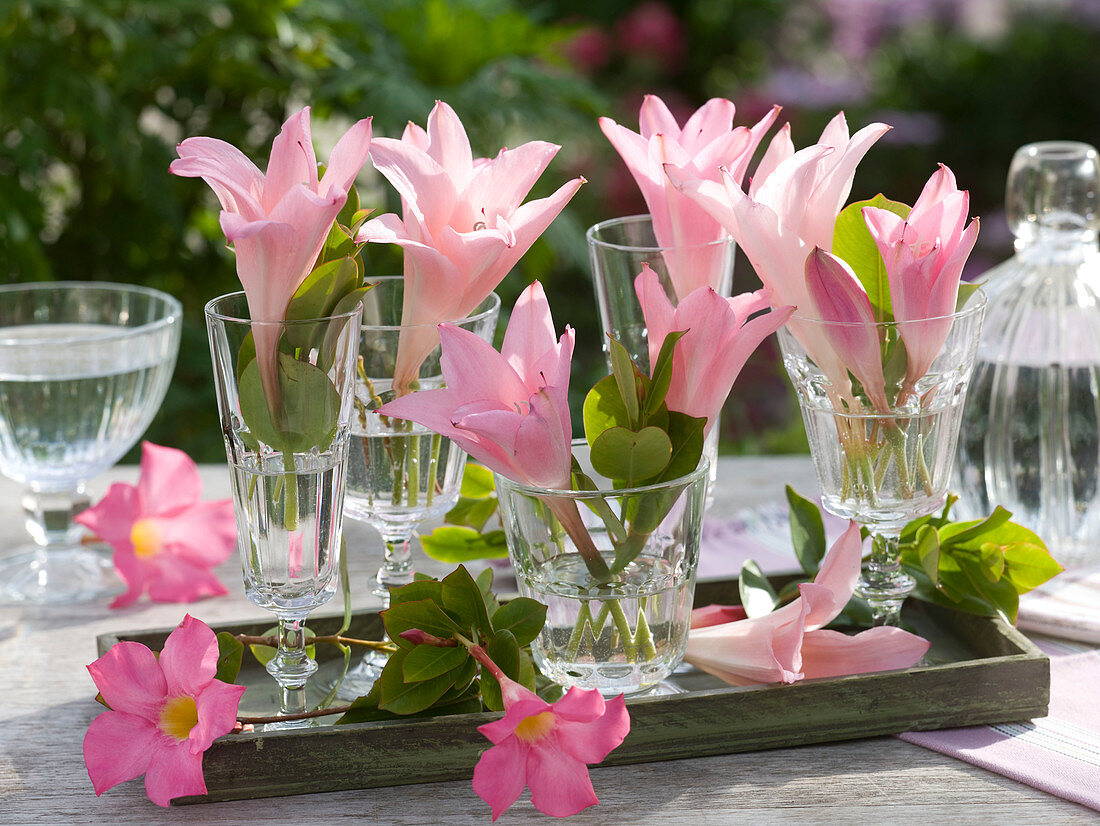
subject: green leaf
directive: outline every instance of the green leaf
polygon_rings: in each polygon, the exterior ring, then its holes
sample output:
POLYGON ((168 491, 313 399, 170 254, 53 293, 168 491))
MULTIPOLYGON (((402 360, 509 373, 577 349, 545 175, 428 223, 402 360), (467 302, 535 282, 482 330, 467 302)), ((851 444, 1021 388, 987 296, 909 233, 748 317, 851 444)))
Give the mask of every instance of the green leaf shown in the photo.
POLYGON ((461 646, 449 647, 442 647, 430 645, 417 645, 403 658, 402 677, 406 683, 418 682, 438 677, 458 668, 471 658, 467 650, 461 646))
POLYGON ((403 715, 411 714, 423 711, 437 702, 455 683, 456 673, 452 671, 433 678, 413 683, 407 683, 404 679, 404 661, 411 652, 403 648, 392 653, 377 681, 379 685, 378 704, 379 709, 403 715))
POLYGON ((942 544, 950 546, 964 546, 975 541, 989 541, 994 533, 1011 519, 1011 512, 998 505, 992 514, 984 520, 977 520, 966 522, 958 522, 942 527, 940 534, 940 540, 942 544))
POLYGON ((488 634, 492 629, 485 607, 481 591, 477 584, 464 566, 460 565, 442 580, 442 607, 462 628, 488 634))
POLYGON ((474 713, 483 710, 481 702, 472 691, 468 689, 462 692, 456 692, 452 698, 450 689, 433 705, 415 714, 401 715, 378 708, 380 684, 377 680, 368 694, 355 700, 347 712, 335 721, 335 725, 401 719, 430 717, 451 714, 459 714, 474 713))
POLYGON ((973 294, 982 286, 979 284, 967 282, 959 282, 955 311, 957 312, 962 309, 973 294))
POLYGON ((888 281, 884 262, 863 218, 862 209, 869 206, 886 209, 904 218, 908 217, 911 208, 904 204, 892 201, 880 194, 869 200, 852 203, 843 209, 838 216, 834 228, 832 252, 850 266, 866 290, 877 321, 892 321, 893 315, 888 281))
POLYGON ((790 522, 793 546, 797 557, 804 572, 811 576, 815 575, 826 552, 826 539, 822 516, 817 506, 811 501, 800 496, 789 484, 785 489, 790 509, 790 522))
MULTIPOLYGON (((521 660, 519 645, 511 632, 505 629, 496 632, 485 647, 486 652, 491 660, 510 678, 519 681, 521 660)), ((499 683, 486 668, 481 667, 481 694, 486 707, 492 711, 504 711, 499 683)))
POLYGON ((656 413, 665 400, 671 381, 673 369, 673 356, 676 344, 687 331, 675 331, 669 333, 664 340, 656 362, 651 371, 651 381, 645 399, 642 422, 647 422, 650 416, 656 413))
POLYGON ((450 564, 456 564, 484 559, 500 559, 509 556, 504 530, 497 530, 481 533, 474 529, 462 526, 442 526, 428 534, 421 536, 421 545, 426 555, 433 559, 450 564))
POLYGON ((763 616, 771 612, 778 606, 779 600, 771 584, 756 562, 748 559, 743 565, 741 569, 738 586, 742 604, 749 618, 763 616))
MULTIPOLYGON (((359 275, 358 266, 352 257, 343 257, 320 265, 310 273, 298 288, 288 305, 285 318, 289 321, 324 318, 331 315, 338 302, 346 295, 356 289, 359 284, 359 275)), ((309 346, 309 339, 294 342, 299 347, 309 346)), ((287 331, 295 331, 295 326, 291 325, 287 331)))
POLYGON ((590 445, 606 430, 613 427, 631 427, 630 417, 622 401, 614 376, 608 376, 599 380, 587 394, 583 406, 583 418, 586 440, 590 445))
POLYGON ((272 422, 269 407, 260 379, 258 360, 253 360, 245 369, 239 381, 241 413, 253 437, 275 448, 288 452, 308 452, 314 447, 325 450, 334 438, 341 400, 336 390, 326 374, 311 364, 297 360, 283 353, 279 353, 277 370, 281 399, 277 409, 282 420, 277 424, 272 422))
POLYGON ((451 638, 454 634, 467 632, 449 617, 435 601, 429 600, 394 603, 381 614, 388 635, 393 642, 403 648, 411 648, 412 644, 400 637, 403 632, 412 629, 419 629, 427 633, 443 638, 451 638))
POLYGON ((660 473, 668 466, 672 453, 672 443, 667 433, 656 427, 646 427, 637 432, 620 427, 614 427, 603 432, 591 445, 591 463, 597 472, 616 482, 620 481, 629 487, 660 473))
POLYGON ((468 460, 465 466, 459 494, 464 498, 479 499, 495 496, 495 482, 493 473, 487 468, 468 460))
POLYGON ((449 524, 468 527, 480 532, 490 518, 496 513, 498 506, 496 496, 482 498, 473 498, 461 497, 452 509, 446 513, 444 519, 449 524))
POLYGON ((528 645, 534 640, 545 625, 547 606, 529 598, 520 597, 509 601, 498 609, 492 616, 492 628, 496 631, 506 630, 511 632, 519 646, 528 645))
POLYGON ((673 480, 689 474, 698 467, 704 448, 705 441, 704 434, 706 419, 701 417, 693 417, 678 411, 669 411, 666 432, 673 447, 668 465, 656 478, 644 480, 644 484, 652 484, 673 480))
POLYGON ((438 604, 442 601, 442 583, 423 574, 423 578, 414 580, 413 582, 390 591, 390 605, 393 606, 403 602, 430 600, 438 604))
POLYGON ((637 389, 637 368, 625 347, 615 339, 611 339, 610 353, 613 375, 618 391, 628 418, 629 425, 632 429, 640 424, 640 408, 637 389))
POLYGON ((219 654, 215 678, 227 683, 235 683, 242 663, 244 648, 243 644, 232 634, 228 632, 218 632, 217 639, 219 654))
POLYGON ((925 525, 916 533, 915 551, 921 567, 927 574, 931 582, 937 583, 939 579, 940 551, 939 535, 936 529, 930 525, 925 525))

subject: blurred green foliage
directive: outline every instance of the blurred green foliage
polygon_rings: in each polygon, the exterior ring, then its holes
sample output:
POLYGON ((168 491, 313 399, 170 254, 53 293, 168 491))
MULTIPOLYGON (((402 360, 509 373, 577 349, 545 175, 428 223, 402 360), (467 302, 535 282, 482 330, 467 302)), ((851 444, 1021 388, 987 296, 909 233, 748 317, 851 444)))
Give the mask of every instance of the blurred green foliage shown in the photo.
MULTIPOLYGON (((897 127, 868 156, 857 175, 853 199, 883 193, 911 203, 938 161, 952 166, 984 224, 973 273, 1008 255, 1011 243, 1000 215, 1005 171, 1017 145, 1054 137, 1100 143, 1098 12, 1087 0, 1040 4, 1018 0, 987 0, 978 16, 964 0, 821 0, 696 0, 586 3, 579 0, 174 0, 13 0, 0 11, 0 280, 108 280, 148 284, 181 297, 186 316, 180 359, 168 399, 146 438, 185 449, 201 461, 221 458, 202 308, 208 299, 238 287, 232 259, 218 228, 216 202, 203 184, 167 175, 176 142, 192 134, 213 135, 237 145, 263 168, 272 139, 288 112, 311 104, 320 155, 351 120, 373 114, 375 134, 398 136, 408 120, 423 124, 435 100, 444 99, 458 111, 480 156, 536 138, 564 145, 532 195, 542 196, 578 173, 590 181, 500 289, 506 309, 531 278, 545 280, 557 323, 578 329, 573 389, 578 400, 603 370, 598 319, 588 279, 583 229, 598 220, 645 210, 635 185, 595 125, 601 114, 635 127, 642 94, 657 93, 682 117, 712 95, 733 98, 745 124, 780 102, 799 147, 812 143, 827 120, 843 107, 853 128, 881 119, 897 127)), ((804 435, 772 342, 766 342, 743 372, 723 418, 724 449, 744 451, 804 450, 804 435)), ((386 185, 369 169, 360 181, 362 202, 384 211, 400 208, 386 185)), ((400 256, 393 248, 370 248, 367 266, 376 274, 400 270, 400 256)), ((756 288, 755 276, 741 259, 734 284, 738 290, 756 288)))

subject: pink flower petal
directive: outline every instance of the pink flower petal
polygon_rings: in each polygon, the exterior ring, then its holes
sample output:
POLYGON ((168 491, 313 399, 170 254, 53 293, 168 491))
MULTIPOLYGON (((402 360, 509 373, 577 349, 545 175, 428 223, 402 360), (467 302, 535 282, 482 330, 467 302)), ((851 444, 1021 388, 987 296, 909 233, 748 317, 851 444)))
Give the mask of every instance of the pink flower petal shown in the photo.
POLYGON ((512 736, 484 751, 475 767, 473 775, 473 791, 492 807, 492 816, 493 822, 517 800, 527 784, 526 768, 527 747, 512 736))
POLYGON ((149 568, 148 564, 138 558, 131 547, 128 551, 115 550, 113 561, 116 572, 125 584, 126 591, 115 598, 108 606, 112 609, 120 609, 133 603, 144 593, 147 582, 149 568))
POLYGON ((187 614, 181 624, 168 636, 160 656, 159 663, 166 683, 167 695, 172 697, 197 695, 210 683, 216 672, 219 653, 216 636, 210 627, 187 614))
MULTIPOLYGON (((572 709, 563 709, 562 705, 568 697, 568 694, 555 704, 556 731, 559 747, 582 763, 592 764, 601 762, 624 741, 630 730, 630 721, 624 698, 620 695, 605 702, 600 698, 599 713, 582 718, 581 714, 574 714, 572 709)), ((595 699, 587 699, 587 705, 595 707, 595 699)), ((595 690, 586 693, 599 695, 595 690)), ((574 687, 569 693, 580 691, 574 687)))
POLYGON ((263 205, 265 212, 271 213, 288 192, 301 185, 305 185, 315 192, 317 188, 317 162, 312 142, 309 112, 309 106, 288 118, 274 140, 265 179, 263 205))
POLYGON ((161 446, 145 441, 142 445, 141 469, 137 489, 142 516, 171 515, 200 501, 202 490, 202 481, 196 464, 185 452, 174 448, 161 446))
POLYGON ((516 727, 527 718, 551 710, 552 706, 529 691, 530 696, 524 697, 507 705, 504 717, 482 725, 478 727, 478 731, 495 744, 500 744, 511 738, 516 727))
POLYGON ((152 520, 161 543, 168 552, 194 565, 208 568, 217 566, 226 561, 236 549, 237 537, 236 521, 232 501, 226 499, 200 502, 171 516, 152 520))
POLYGON ((154 752, 145 775, 145 787, 149 799, 158 806, 167 807, 173 798, 185 796, 206 794, 207 790, 202 771, 202 754, 192 754, 184 741, 173 741, 169 744, 169 738, 162 738, 163 745, 154 752))
POLYGON ((831 677, 907 668, 917 665, 929 648, 930 642, 899 628, 883 626, 869 629, 853 636, 825 629, 807 632, 802 645, 803 668, 807 678, 831 677))
MULTIPOLYGON (((513 308, 501 347, 501 354, 518 375, 529 375, 528 369, 535 364, 542 355, 555 347, 557 340, 550 308, 541 284, 536 280, 520 295, 513 308)), ((537 388, 527 386, 528 393, 537 388)))
POLYGON ((568 817, 598 803, 586 765, 565 752, 560 745, 539 741, 531 745, 527 760, 527 783, 530 788, 532 805, 545 814, 557 817, 568 817))
POLYGON ((229 591, 213 572, 204 567, 195 565, 181 558, 168 554, 161 554, 148 566, 147 587, 150 599, 155 602, 182 603, 193 602, 204 598, 228 595, 229 591))
POLYGON ((74 517, 74 521, 85 526, 109 544, 118 552, 133 553, 131 534, 134 524, 142 515, 136 486, 125 483, 115 483, 110 486, 102 499, 92 507, 86 509, 74 517))
POLYGON ((746 619, 747 615, 744 607, 740 605, 721 605, 713 604, 692 610, 690 625, 691 629, 702 628, 734 621, 746 619))
POLYGON ((113 709, 137 715, 156 723, 166 695, 167 684, 156 657, 148 647, 136 642, 123 641, 116 644, 106 653, 87 667, 96 686, 109 706, 113 709))
POLYGON ((849 526, 837 539, 823 558, 813 584, 822 587, 832 594, 832 601, 823 605, 807 617, 807 629, 812 630, 822 627, 832 621, 844 608, 850 599, 859 578, 862 559, 862 539, 858 523, 850 521, 849 526))
POLYGON ((209 682, 195 698, 198 722, 191 732, 189 739, 191 753, 199 753, 207 750, 215 739, 232 731, 236 724, 240 698, 246 690, 245 686, 226 683, 220 680, 214 679, 209 682))
POLYGON ((112 710, 100 714, 90 723, 83 742, 83 753, 85 765, 97 796, 119 784, 133 779, 145 773, 162 737, 154 722, 144 717, 122 711, 112 710))
POLYGON ((346 194, 354 183, 361 169, 368 159, 372 133, 371 118, 366 118, 356 122, 338 141, 330 154, 326 171, 317 189, 325 195, 332 186, 346 194))

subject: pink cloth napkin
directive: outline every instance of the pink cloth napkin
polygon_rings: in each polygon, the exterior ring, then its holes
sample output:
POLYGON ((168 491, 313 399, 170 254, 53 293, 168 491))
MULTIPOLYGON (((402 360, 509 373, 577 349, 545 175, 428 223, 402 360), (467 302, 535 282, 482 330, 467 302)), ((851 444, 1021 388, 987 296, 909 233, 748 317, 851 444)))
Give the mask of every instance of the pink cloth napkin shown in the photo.
POLYGON ((901 739, 998 773, 1046 792, 1100 811, 1100 651, 1059 655, 1050 647, 1040 643, 1051 655, 1051 697, 1048 717, 1025 722, 898 734, 901 739))

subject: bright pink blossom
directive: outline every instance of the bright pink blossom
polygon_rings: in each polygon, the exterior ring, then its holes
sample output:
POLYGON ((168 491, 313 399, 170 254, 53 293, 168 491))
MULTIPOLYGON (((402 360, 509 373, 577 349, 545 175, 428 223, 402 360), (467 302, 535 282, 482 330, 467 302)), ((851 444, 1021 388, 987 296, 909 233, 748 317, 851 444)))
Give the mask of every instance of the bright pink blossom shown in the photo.
POLYGON ((635 288, 646 322, 650 363, 654 365, 665 339, 672 331, 688 331, 678 340, 673 354, 672 375, 666 399, 668 409, 707 419, 705 432, 709 432, 747 359, 765 338, 779 328, 791 315, 793 308, 753 315, 769 307, 767 290, 724 299, 707 285, 692 291, 674 307, 662 288, 657 274, 645 264, 643 271, 635 280, 635 288))
POLYGON ((424 359, 439 343, 435 325, 464 319, 487 297, 551 223, 584 181, 581 177, 568 182, 547 198, 522 202, 560 147, 536 140, 510 150, 503 148, 494 159, 474 158, 465 129, 452 108, 440 100, 430 114, 426 130, 409 123, 401 140, 378 138, 372 144, 370 154, 374 164, 402 196, 403 215, 384 214, 365 223, 357 240, 400 245, 404 250, 404 289, 401 330, 394 384, 400 391, 409 387, 424 359))
MULTIPOLYGON (((838 615, 850 599, 859 576, 862 546, 858 525, 853 522, 827 553, 813 582, 799 584, 799 598, 764 616, 715 624, 692 626, 684 660, 734 685, 781 682, 790 683, 804 679, 911 667, 918 662, 930 646, 926 640, 895 627, 877 627, 852 636, 822 628, 838 615)), ((700 617, 700 622, 711 622, 713 616, 700 617)))
MULTIPOLYGON (((494 821, 517 800, 525 787, 530 787, 532 804, 543 813, 558 817, 569 816, 598 803, 588 771, 588 764, 599 763, 624 740, 630 729, 630 721, 623 695, 606 702, 598 691, 573 687, 556 703, 548 703, 526 688, 509 679, 494 665, 491 669, 500 685, 505 709, 505 717, 477 728, 495 745, 482 754, 473 774, 473 790, 491 806, 494 821)), ((491 666, 473 650, 483 665, 491 666)))
MULTIPOLYGON (((831 252, 835 221, 850 192, 856 167, 869 148, 890 128, 883 124, 872 124, 851 135, 842 112, 829 121, 817 144, 795 152, 787 124, 771 140, 746 192, 732 170, 720 184, 683 171, 670 164, 665 169, 675 185, 721 223, 745 253, 764 286, 770 290, 773 307, 795 306, 798 316, 808 317, 811 312, 804 276, 806 258, 815 247, 831 252)), ((843 369, 821 335, 792 320, 786 324, 829 377, 843 376, 843 369)))
MULTIPOLYGON (((367 160, 371 137, 371 119, 359 120, 340 138, 329 157, 327 168, 320 178, 311 133, 308 106, 287 120, 273 143, 266 176, 237 148, 216 138, 190 137, 176 147, 180 158, 170 163, 170 173, 187 177, 202 177, 211 187, 221 203, 220 223, 228 241, 233 244, 238 272, 253 321, 276 322, 283 320, 290 299, 312 269, 332 226, 361 167, 367 160)), ((262 324, 253 328, 263 383, 268 399, 276 399, 275 355, 280 328, 262 324)))
POLYGON ((724 245, 712 243, 728 236, 726 229, 701 206, 677 190, 665 172, 665 164, 677 167, 684 177, 715 182, 721 181, 723 166, 740 183, 759 143, 778 115, 779 107, 775 107, 753 127, 734 127, 735 106, 730 100, 715 98, 700 107, 681 128, 664 102, 656 95, 646 95, 639 117, 639 132, 635 132, 606 117, 599 120, 601 129, 623 159, 641 190, 651 216, 657 245, 666 249, 665 260, 678 301, 703 285, 722 291, 729 273, 729 251, 724 245))
MULTIPOLYGON (((805 322, 807 326, 819 326, 840 360, 859 381, 875 408, 884 413, 891 409, 886 397, 879 328, 867 293, 850 267, 841 259, 816 247, 806 260, 806 282, 813 314, 824 323, 805 322)), ((848 389, 846 384, 839 392, 846 393, 848 389)))
POLYGON ((76 516, 75 520, 91 530, 113 547, 116 570, 127 586, 127 591, 111 603, 112 609, 129 605, 147 591, 152 600, 162 602, 185 602, 229 593, 211 569, 225 561, 234 551, 237 535, 233 506, 231 500, 201 501, 202 481, 195 463, 183 451, 144 442, 138 484, 114 483, 100 502, 76 516))
POLYGON ((863 216, 883 258, 889 282, 894 314, 908 356, 907 381, 913 383, 926 373, 945 342, 951 326, 949 316, 955 312, 958 290, 963 267, 975 243, 979 227, 977 217, 966 226, 969 207, 969 194, 957 188, 955 177, 949 168, 942 164, 926 184, 908 217, 904 219, 888 210, 868 207, 863 209, 863 216))
POLYGON ((208 626, 188 615, 167 639, 159 658, 146 646, 132 641, 117 642, 106 654, 87 667, 109 710, 94 718, 82 743, 85 763, 97 796, 118 784, 145 774, 145 787, 150 800, 160 806, 168 806, 172 798, 207 793, 202 771, 203 754, 216 738, 234 729, 239 702, 245 688, 215 679, 219 651, 216 636, 208 626))
POLYGON ((499 353, 476 334, 448 324, 440 324, 441 366, 446 388, 422 391, 399 397, 381 407, 379 414, 414 421, 454 441, 463 450, 495 472, 523 484, 556 489, 568 488, 571 480, 571 420, 567 397, 574 337, 571 327, 557 340, 550 309, 540 282, 533 282, 516 303, 499 353))

